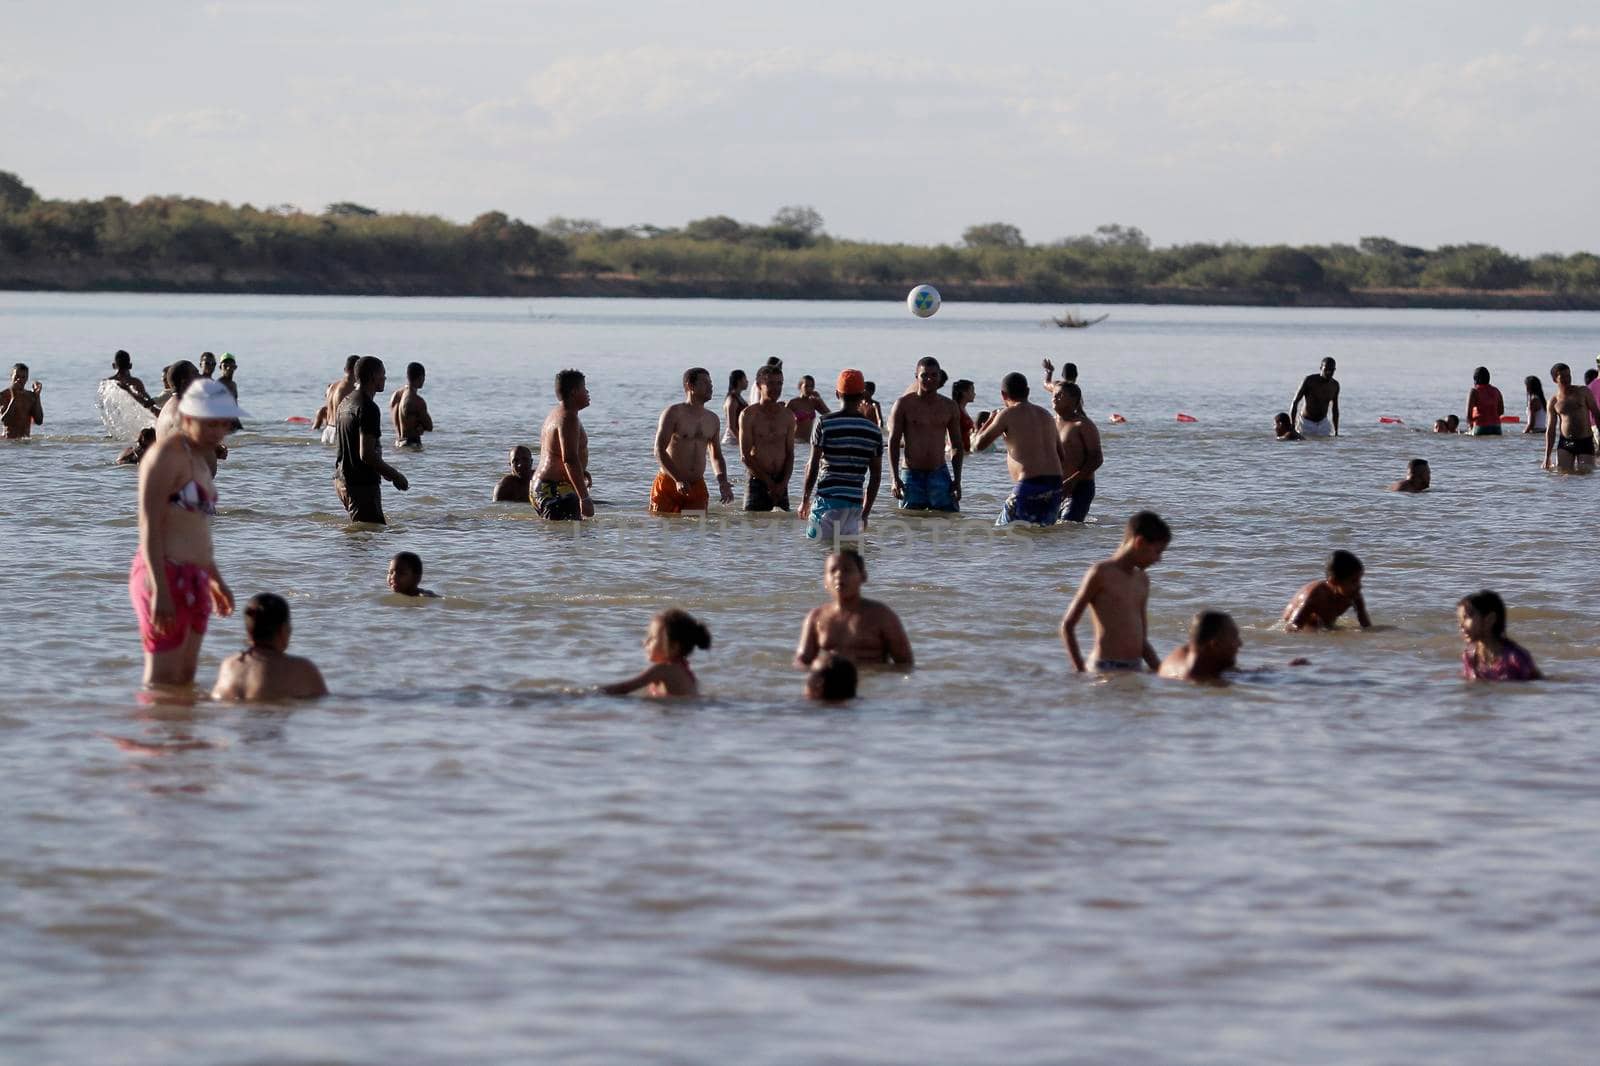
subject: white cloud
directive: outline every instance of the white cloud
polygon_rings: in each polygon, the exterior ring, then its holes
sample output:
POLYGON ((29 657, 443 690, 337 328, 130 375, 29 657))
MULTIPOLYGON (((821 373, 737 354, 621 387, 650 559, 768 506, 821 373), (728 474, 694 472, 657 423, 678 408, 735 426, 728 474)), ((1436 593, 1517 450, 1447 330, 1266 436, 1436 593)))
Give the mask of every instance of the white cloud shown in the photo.
POLYGON ((1187 37, 1285 41, 1311 39, 1315 36, 1310 24, 1285 12, 1280 5, 1269 0, 1221 0, 1211 4, 1198 14, 1181 18, 1178 23, 1179 34, 1187 37))
POLYGON ((1600 43, 1600 26, 1592 25, 1580 25, 1571 28, 1567 34, 1567 39, 1574 43, 1587 44, 1600 43))
POLYGON ((161 115, 147 122, 144 128, 146 135, 153 138, 171 135, 187 137, 204 137, 225 136, 244 132, 251 124, 249 117, 239 111, 225 108, 204 108, 186 112, 161 115))

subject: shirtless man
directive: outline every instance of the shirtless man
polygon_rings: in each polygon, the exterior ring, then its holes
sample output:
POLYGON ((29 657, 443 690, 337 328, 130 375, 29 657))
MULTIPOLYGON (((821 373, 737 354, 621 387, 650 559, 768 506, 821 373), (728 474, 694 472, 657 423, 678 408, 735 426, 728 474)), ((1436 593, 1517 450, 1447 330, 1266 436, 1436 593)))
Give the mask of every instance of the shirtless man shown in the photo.
POLYGON ((858 663, 890 663, 905 667, 913 666, 913 652, 906 632, 894 611, 881 602, 862 598, 861 589, 867 578, 864 559, 856 550, 845 548, 830 555, 825 562, 824 586, 833 595, 832 603, 812 609, 804 621, 795 659, 795 666, 806 669, 821 653, 831 653, 858 663))
POLYGON ((1061 634, 1069 657, 1078 672, 1139 671, 1143 665, 1157 671, 1162 665, 1147 637, 1147 609, 1150 582, 1146 570, 1160 560, 1172 537, 1168 525, 1153 512, 1142 511, 1129 518, 1121 545, 1111 558, 1090 566, 1061 623, 1061 634), (1095 633, 1095 646, 1087 666, 1077 643, 1075 628, 1085 610, 1091 611, 1095 633))
POLYGON ((972 450, 978 453, 1005 435, 1008 467, 1015 486, 995 524, 1003 527, 1014 522, 1027 522, 1043 526, 1053 525, 1059 518, 1066 455, 1052 413, 1028 401, 1029 385, 1024 374, 1012 372, 1002 380, 1002 396, 1005 406, 987 421, 972 444, 972 450))
POLYGON ((1297 425, 1298 431, 1307 437, 1337 436, 1340 417, 1338 401, 1340 386, 1334 376, 1336 361, 1332 357, 1322 359, 1319 373, 1305 377, 1291 404, 1290 415, 1293 420, 1303 399, 1305 407, 1297 425))
POLYGON ((757 402, 746 406, 740 414, 737 436, 741 459, 748 473, 743 506, 744 511, 769 512, 775 509, 789 511, 788 486, 792 475, 797 422, 789 407, 780 400, 784 384, 781 366, 766 365, 756 371, 757 402))
POLYGON ((32 426, 36 424, 42 425, 44 420, 41 397, 42 383, 35 381, 28 390, 29 369, 25 364, 15 363, 13 369, 9 387, 0 392, 0 431, 5 439, 22 439, 31 435, 32 426))
POLYGON ((1556 363, 1551 370, 1551 377, 1556 386, 1549 400, 1543 469, 1552 469, 1552 451, 1555 450, 1555 467, 1565 473, 1592 472, 1595 464, 1595 444, 1590 425, 1600 423, 1600 406, 1589 389, 1572 385, 1570 367, 1564 363, 1556 363))
POLYGON ((198 371, 200 377, 211 379, 217 367, 217 358, 213 352, 207 351, 201 353, 198 362, 198 371))
POLYGON ((413 450, 421 450, 423 433, 432 431, 434 427, 425 401, 420 394, 425 382, 425 367, 417 362, 410 362, 406 367, 407 384, 394 392, 390 400, 391 417, 396 433, 396 446, 413 450))
POLYGON ((114 373, 104 380, 114 382, 152 413, 159 414, 160 408, 148 394, 143 381, 131 375, 131 355, 125 350, 118 350, 113 357, 113 367, 114 373))
POLYGON ((1242 639, 1237 625, 1227 613, 1218 611, 1204 611, 1195 615, 1191 623, 1189 641, 1176 649, 1161 663, 1160 677, 1201 682, 1220 682, 1224 673, 1236 667, 1238 653, 1242 646, 1242 639))
POLYGON ((497 484, 492 494, 492 502, 515 502, 527 504, 531 502, 531 483, 533 471, 532 456, 530 449, 524 445, 517 445, 511 450, 508 461, 511 472, 503 476, 497 484))
POLYGON ((1103 465, 1103 455, 1098 427, 1084 413, 1081 390, 1075 383, 1064 380, 1057 385, 1052 403, 1057 419, 1057 431, 1062 445, 1064 477, 1062 483, 1063 500, 1060 513, 1061 521, 1081 523, 1085 521, 1096 490, 1094 474, 1103 465))
POLYGON ((653 449, 661 469, 652 485, 650 510, 659 515, 706 510, 709 498, 704 476, 706 457, 709 449, 713 469, 718 480, 721 503, 731 503, 734 496, 719 442, 720 420, 704 406, 713 394, 713 383, 708 370, 697 367, 684 371, 685 401, 668 406, 660 417, 653 449))
POLYGON ((221 376, 217 380, 226 387, 236 401, 238 398, 238 386, 234 379, 237 368, 237 359, 230 353, 225 353, 220 361, 221 376))
POLYGON ((1282 617, 1288 630, 1331 629, 1344 612, 1354 607, 1359 625, 1364 629, 1372 626, 1362 594, 1364 567, 1359 558, 1349 551, 1336 550, 1331 555, 1325 571, 1325 580, 1310 582, 1300 590, 1285 608, 1282 617))
POLYGON ((936 358, 923 357, 916 365, 916 390, 900 397, 891 408, 888 445, 893 482, 892 493, 902 509, 931 510, 949 512, 959 511, 962 466, 966 442, 962 435, 960 410, 956 402, 938 393, 942 371, 936 358), (949 467, 945 461, 947 439, 951 450, 949 467), (903 472, 901 468, 902 444, 905 452, 903 472))
POLYGON ((361 356, 357 355, 349 355, 346 360, 344 377, 329 384, 325 392, 325 403, 316 416, 312 429, 322 429, 322 443, 327 444, 337 444, 336 430, 337 412, 344 399, 357 388, 356 368, 361 356))
POLYGON ((590 494, 592 479, 588 473, 588 440, 578 416, 591 403, 584 373, 570 368, 559 371, 555 378, 555 392, 558 402, 547 415, 540 432, 541 462, 530 492, 530 500, 543 518, 558 521, 575 521, 594 516, 594 508, 590 494))
POLYGON ((289 604, 282 598, 270 592, 253 596, 244 609, 245 630, 251 645, 246 650, 223 661, 211 697, 217 700, 259 701, 318 698, 328 693, 319 669, 309 659, 285 654, 291 635, 289 604))
POLYGON ((1078 373, 1078 369, 1074 363, 1068 362, 1063 365, 1061 379, 1057 381, 1053 380, 1054 370, 1054 364, 1049 358, 1041 360, 1041 366, 1044 370, 1043 384, 1047 391, 1054 393, 1064 384, 1076 384, 1078 373))

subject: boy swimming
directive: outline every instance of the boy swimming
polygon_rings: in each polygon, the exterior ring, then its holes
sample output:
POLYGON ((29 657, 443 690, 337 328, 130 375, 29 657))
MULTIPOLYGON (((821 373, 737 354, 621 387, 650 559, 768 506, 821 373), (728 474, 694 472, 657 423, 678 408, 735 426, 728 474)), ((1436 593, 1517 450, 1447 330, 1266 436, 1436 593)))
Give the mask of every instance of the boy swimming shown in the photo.
POLYGON ((1169 654, 1160 667, 1160 677, 1194 681, 1221 681, 1222 674, 1235 668, 1242 640, 1238 626, 1226 612, 1204 611, 1195 615, 1190 625, 1189 641, 1169 654))
POLYGON ((649 696, 691 697, 698 695, 697 680, 687 660, 696 648, 710 649, 712 641, 709 628, 681 609, 671 609, 660 613, 652 619, 643 643, 644 650, 652 665, 630 679, 602 686, 600 692, 623 696, 645 687, 649 696))
POLYGON ((423 564, 418 555, 409 551, 403 551, 398 553, 391 559, 387 574, 387 586, 397 594, 409 597, 438 598, 437 593, 419 586, 423 573, 423 564))
POLYGON ((1406 477, 1389 485, 1387 490, 1397 492, 1420 493, 1428 490, 1431 484, 1431 468, 1427 461, 1419 458, 1411 460, 1408 464, 1408 471, 1406 477))
POLYGON ((253 596, 244 609, 244 622, 249 645, 244 651, 223 661, 212 694, 213 699, 250 701, 316 698, 328 694, 321 672, 309 659, 286 654, 291 635, 289 604, 281 597, 270 592, 253 596))
POLYGON ((1061 637, 1075 670, 1096 672, 1158 670, 1162 663, 1147 638, 1148 568, 1160 560, 1172 537, 1169 526, 1154 512, 1142 511, 1128 519, 1121 544, 1112 557, 1090 567, 1061 622, 1061 637), (1086 665, 1076 638, 1075 627, 1086 610, 1091 612, 1096 639, 1091 657, 1086 665))
POLYGON ((844 702, 855 698, 857 694, 858 672, 854 664, 847 658, 825 652, 813 661, 805 679, 805 695, 807 699, 825 702, 844 702))
POLYGON ((1282 617, 1288 630, 1333 628, 1337 619, 1353 606, 1361 628, 1370 628, 1372 624, 1367 612, 1361 588, 1364 571, 1363 563, 1352 553, 1344 550, 1335 550, 1330 557, 1324 580, 1311 582, 1302 588, 1285 608, 1282 617))

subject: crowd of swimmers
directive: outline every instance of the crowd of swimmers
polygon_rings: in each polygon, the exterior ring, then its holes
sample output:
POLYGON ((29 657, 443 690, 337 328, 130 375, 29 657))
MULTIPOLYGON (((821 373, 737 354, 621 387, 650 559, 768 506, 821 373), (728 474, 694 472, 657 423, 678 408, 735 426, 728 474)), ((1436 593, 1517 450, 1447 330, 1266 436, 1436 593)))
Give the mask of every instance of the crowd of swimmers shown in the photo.
MULTIPOLYGON (((806 695, 829 700, 853 697, 860 665, 910 669, 915 660, 907 631, 891 607, 861 595, 868 568, 860 551, 839 542, 860 539, 878 502, 884 453, 889 453, 892 496, 902 511, 960 512, 964 459, 1004 440, 1012 486, 995 524, 1084 522, 1104 458, 1098 429, 1085 413, 1076 367, 1044 365, 1050 410, 1031 401, 1027 376, 1011 372, 1001 380, 1002 407, 973 419, 965 412, 976 388, 963 378, 944 396, 949 377, 933 357, 917 362, 912 383, 883 414, 874 385, 850 367, 836 375, 832 410, 806 375, 795 397, 785 400, 783 363, 774 357, 755 372, 755 400, 745 400, 746 374, 733 372, 718 421, 710 372, 693 367, 682 375, 683 399, 662 410, 653 445, 659 470, 649 490, 649 510, 663 516, 703 510, 709 506, 708 462, 723 505, 736 499, 723 444, 735 449, 746 474, 742 507, 751 512, 789 511, 796 443, 803 431, 810 444, 798 509, 808 538, 835 544, 822 573, 831 600, 806 615, 794 661, 807 672, 806 695)), ((109 379, 157 418, 117 461, 139 465, 139 549, 130 567, 129 594, 140 624, 147 684, 190 685, 210 616, 231 614, 235 598, 215 564, 209 527, 216 512, 218 462, 228 456, 224 440, 249 415, 239 407, 233 356, 180 360, 164 369, 165 394, 151 397, 120 350, 109 379)), ((1162 659, 1147 638, 1148 569, 1159 562, 1173 535, 1161 517, 1144 510, 1129 519, 1116 553, 1088 569, 1062 620, 1060 634, 1069 662, 1080 672, 1150 671, 1187 680, 1214 680, 1237 668, 1240 630, 1226 613, 1206 610, 1192 620, 1189 641, 1162 659), (1084 656, 1075 631, 1086 613, 1094 626, 1093 649, 1084 656)), ((335 449, 333 489, 353 522, 383 524, 381 483, 406 491, 407 478, 383 459, 380 398, 387 370, 379 358, 350 356, 312 424, 335 449)), ((584 373, 567 368, 554 376, 555 401, 541 426, 538 455, 518 444, 492 496, 497 501, 529 502, 548 521, 581 521, 594 515, 587 435, 579 416, 591 403, 584 373)), ((288 603, 264 592, 243 611, 249 648, 224 662, 212 693, 219 698, 266 699, 318 696, 327 690, 315 665, 286 653, 291 631, 288 603)), ((1567 471, 1592 470, 1600 388, 1572 386, 1569 367, 1557 363, 1549 402, 1529 377, 1529 415, 1546 414, 1546 465, 1567 471)), ((604 692, 684 696, 698 691, 689 658, 712 644, 709 628, 680 609, 654 617, 643 641, 648 667, 604 692)), ((1486 590, 1458 604, 1465 677, 1522 680, 1539 677, 1530 654, 1505 636, 1506 605, 1486 590)), ((1323 578, 1305 585, 1283 610, 1287 630, 1331 628, 1349 610, 1362 628, 1371 626, 1361 591, 1363 564, 1343 550, 1332 553, 1323 578)), ((1339 434, 1339 386, 1328 358, 1275 421, 1280 439, 1339 434)), ((413 362, 388 404, 397 447, 417 449, 434 424, 422 395, 426 368, 413 362)), ((41 387, 19 363, 0 401, 6 436, 21 436, 43 420, 41 387)), ((1504 401, 1480 367, 1466 406, 1471 431, 1500 429, 1504 401)), ((434 597, 421 583, 423 560, 404 550, 389 563, 388 586, 400 597, 434 597)), ((1415 459, 1392 491, 1422 492, 1432 483, 1428 463, 1415 459)))

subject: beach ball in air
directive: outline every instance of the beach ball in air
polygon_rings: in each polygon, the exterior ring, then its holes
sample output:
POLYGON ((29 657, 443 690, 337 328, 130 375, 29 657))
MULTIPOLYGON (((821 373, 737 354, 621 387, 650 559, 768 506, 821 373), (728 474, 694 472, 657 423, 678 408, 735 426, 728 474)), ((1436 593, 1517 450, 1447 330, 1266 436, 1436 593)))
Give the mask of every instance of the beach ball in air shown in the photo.
POLYGON ((941 298, 937 290, 930 285, 917 285, 907 296, 907 305, 910 311, 915 315, 922 318, 930 317, 938 311, 941 305, 941 298))

